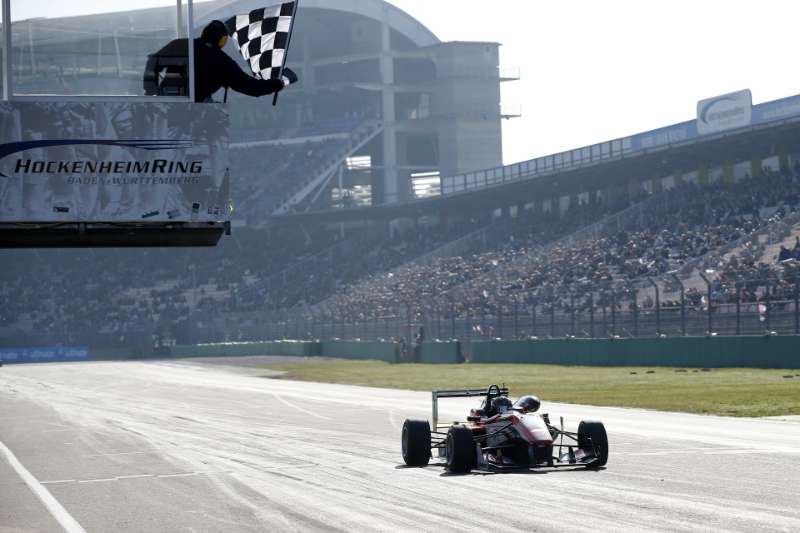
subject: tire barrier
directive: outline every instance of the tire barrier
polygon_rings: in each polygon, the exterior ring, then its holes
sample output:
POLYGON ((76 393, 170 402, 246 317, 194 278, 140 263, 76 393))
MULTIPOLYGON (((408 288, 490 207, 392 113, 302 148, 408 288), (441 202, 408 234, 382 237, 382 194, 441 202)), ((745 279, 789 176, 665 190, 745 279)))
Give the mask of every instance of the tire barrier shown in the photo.
POLYGON ((472 343, 471 363, 517 363, 592 366, 650 366, 716 368, 800 368, 800 336, 762 336, 758 337, 703 337, 636 339, 563 339, 505 341, 477 341, 472 343))

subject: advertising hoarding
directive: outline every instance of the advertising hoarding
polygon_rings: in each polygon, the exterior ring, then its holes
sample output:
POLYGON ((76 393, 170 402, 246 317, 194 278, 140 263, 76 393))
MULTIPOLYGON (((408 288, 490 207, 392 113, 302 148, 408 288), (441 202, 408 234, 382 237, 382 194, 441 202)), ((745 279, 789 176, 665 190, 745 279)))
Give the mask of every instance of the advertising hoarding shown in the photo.
POLYGON ((697 107, 697 127, 699 135, 706 135, 749 126, 752 124, 753 106, 752 94, 750 90, 744 90, 700 101, 697 107))
POLYGON ((88 350, 86 347, 43 347, 41 348, 0 348, 0 362, 7 364, 34 363, 85 361, 89 359, 88 350))
POLYGON ((138 223, 223 222, 228 220, 230 208, 227 153, 229 116, 222 105, 178 103, 75 102, 0 102, 0 223, 34 223, 57 222, 138 223))

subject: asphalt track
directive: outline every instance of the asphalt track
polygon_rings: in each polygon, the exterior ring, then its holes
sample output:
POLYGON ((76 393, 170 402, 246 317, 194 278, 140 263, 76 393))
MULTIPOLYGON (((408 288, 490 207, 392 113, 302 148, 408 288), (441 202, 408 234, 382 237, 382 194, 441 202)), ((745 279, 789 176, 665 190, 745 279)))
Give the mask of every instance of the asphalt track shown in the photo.
MULTIPOLYGON (((404 417, 429 417, 430 394, 264 379, 262 370, 171 362, 58 364, 0 368, 0 532, 142 532, 357 531, 800 531, 800 425, 797 421, 734 419, 611 408, 599 408, 547 403, 542 407, 556 420, 563 415, 569 428, 583 418, 603 419, 610 433, 611 457, 607 469, 595 472, 580 469, 511 474, 448 475, 441 467, 404 468, 399 454, 399 430, 404 417)), ((442 419, 459 419, 474 400, 445 400, 442 419)))

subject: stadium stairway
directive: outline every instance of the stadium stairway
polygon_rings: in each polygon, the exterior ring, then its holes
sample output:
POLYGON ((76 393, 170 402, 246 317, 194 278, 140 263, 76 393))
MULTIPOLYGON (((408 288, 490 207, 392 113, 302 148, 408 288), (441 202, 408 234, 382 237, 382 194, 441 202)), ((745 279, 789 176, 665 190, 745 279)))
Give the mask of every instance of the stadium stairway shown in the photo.
POLYGON ((317 199, 343 163, 377 136, 383 131, 382 121, 370 120, 362 124, 351 133, 348 145, 344 151, 339 153, 325 166, 324 170, 304 184, 285 201, 280 204, 273 212, 273 216, 285 215, 311 197, 311 204, 317 199))

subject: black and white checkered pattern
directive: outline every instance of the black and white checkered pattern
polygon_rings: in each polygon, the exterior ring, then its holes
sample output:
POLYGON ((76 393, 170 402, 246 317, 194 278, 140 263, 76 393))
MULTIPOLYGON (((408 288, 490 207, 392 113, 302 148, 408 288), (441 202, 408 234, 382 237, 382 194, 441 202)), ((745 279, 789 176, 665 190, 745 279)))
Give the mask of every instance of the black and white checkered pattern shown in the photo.
POLYGON ((225 22, 228 32, 237 44, 245 60, 249 63, 256 78, 263 79, 277 79, 281 77, 297 2, 292 1, 269 7, 254 10, 246 15, 238 15, 225 22))

